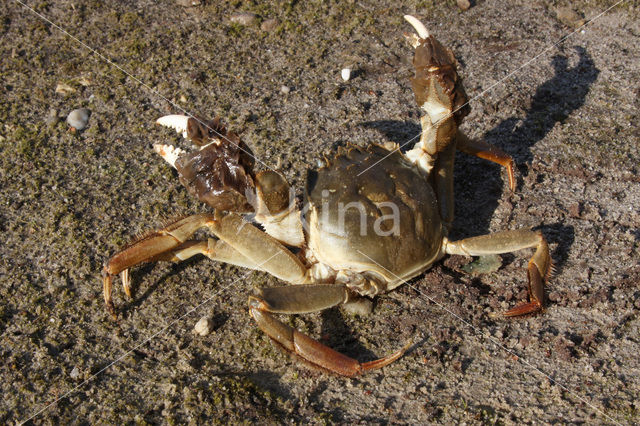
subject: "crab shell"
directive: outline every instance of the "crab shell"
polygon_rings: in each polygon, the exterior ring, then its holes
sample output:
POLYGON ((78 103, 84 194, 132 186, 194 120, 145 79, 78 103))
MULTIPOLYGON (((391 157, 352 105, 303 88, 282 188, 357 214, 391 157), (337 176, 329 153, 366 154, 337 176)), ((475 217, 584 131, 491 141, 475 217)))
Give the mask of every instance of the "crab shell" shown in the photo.
POLYGON ((382 147, 374 145, 367 149, 353 148, 342 155, 337 156, 327 167, 308 173, 306 193, 308 237, 308 245, 317 260, 333 269, 350 271, 370 276, 379 287, 376 292, 391 290, 402 282, 426 270, 439 256, 443 234, 436 196, 425 175, 399 151, 389 151, 382 147), (374 165, 370 172, 362 173, 374 165))

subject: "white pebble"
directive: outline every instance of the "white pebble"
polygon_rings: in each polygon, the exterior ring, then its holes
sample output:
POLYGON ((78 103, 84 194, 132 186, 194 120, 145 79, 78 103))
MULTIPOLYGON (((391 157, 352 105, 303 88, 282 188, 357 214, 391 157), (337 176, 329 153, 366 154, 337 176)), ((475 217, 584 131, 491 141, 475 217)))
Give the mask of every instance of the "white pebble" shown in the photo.
POLYGON ((66 120, 69 125, 77 130, 83 130, 87 125, 91 111, 85 108, 79 108, 81 109, 76 109, 70 112, 66 120))
POLYGON ((253 13, 245 12, 240 12, 242 13, 237 13, 231 16, 230 18, 230 22, 246 26, 253 24, 257 17, 257 15, 253 13))
POLYGON ((76 367, 74 367, 70 373, 70 377, 73 379, 78 379, 76 378, 80 377, 80 372, 78 368, 76 367))
POLYGON ((351 73, 351 69, 349 68, 343 68, 341 72, 341 76, 344 81, 348 81, 350 79, 351 73))
POLYGON ((213 323, 210 318, 206 317, 203 317, 198 321, 194 327, 194 332, 200 335, 201 336, 205 336, 209 334, 213 329, 213 323))
POLYGON ((288 86, 284 85, 282 87, 281 85, 280 91, 281 93, 286 95, 286 94, 290 93, 290 88, 288 86))

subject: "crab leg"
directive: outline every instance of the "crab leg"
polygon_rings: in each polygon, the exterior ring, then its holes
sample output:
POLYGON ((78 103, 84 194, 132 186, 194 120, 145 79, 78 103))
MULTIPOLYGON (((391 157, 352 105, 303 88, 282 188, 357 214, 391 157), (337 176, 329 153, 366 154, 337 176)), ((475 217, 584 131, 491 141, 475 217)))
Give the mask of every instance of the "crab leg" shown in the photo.
POLYGON ((346 302, 349 297, 348 291, 344 285, 313 285, 291 286, 263 289, 261 296, 249 296, 249 311, 259 327, 264 332, 281 347, 314 365, 344 376, 352 377, 368 370, 381 368, 391 363, 401 357, 407 349, 408 345, 388 356, 371 362, 361 363, 326 346, 276 319, 271 313, 304 313, 318 311, 346 302))
POLYGON ((182 219, 170 224, 163 229, 152 232, 131 244, 110 258, 106 263, 103 269, 103 290, 105 302, 108 311, 116 318, 115 309, 111 298, 112 284, 112 276, 122 273, 123 286, 126 294, 130 296, 128 269, 138 264, 151 260, 177 248, 200 228, 213 219, 213 215, 199 214, 182 219))
POLYGON ((111 296, 113 276, 122 273, 125 292, 130 296, 128 269, 142 262, 164 260, 183 260, 196 254, 201 253, 213 259, 225 261, 238 265, 266 271, 277 277, 290 282, 305 282, 306 269, 297 257, 276 240, 243 220, 241 216, 231 213, 224 216, 216 216, 209 214, 198 214, 177 221, 140 239, 110 258, 103 269, 103 289, 105 301, 108 311, 115 317, 115 309, 111 296), (205 247, 203 242, 187 241, 199 228, 208 228, 220 241, 210 240, 205 247))
POLYGON ((483 140, 476 140, 468 138, 466 135, 459 131, 458 130, 457 139, 457 148, 461 151, 474 156, 491 161, 505 167, 507 171, 510 189, 514 191, 516 185, 514 171, 514 163, 513 159, 499 148, 492 145, 483 140))
POLYGON ((148 261, 169 261, 178 262, 186 260, 194 255, 201 254, 213 260, 226 263, 245 268, 257 270, 261 269, 259 266, 238 252, 228 244, 223 241, 210 238, 206 241, 190 240, 184 243, 173 250, 156 256, 148 261))
POLYGON ((548 245, 541 233, 528 230, 516 230, 514 231, 505 231, 446 243, 445 249, 448 254, 459 254, 471 256, 477 256, 507 253, 526 248, 536 248, 536 252, 530 260, 528 266, 528 276, 530 301, 509 310, 503 314, 508 317, 518 316, 542 311, 544 303, 544 282, 548 280, 551 269, 551 262, 548 245))
POLYGON ((440 210, 440 216, 443 224, 448 232, 451 228, 454 217, 454 181, 453 177, 456 146, 455 144, 450 144, 436 157, 435 166, 433 170, 434 176, 434 188, 437 197, 440 210))

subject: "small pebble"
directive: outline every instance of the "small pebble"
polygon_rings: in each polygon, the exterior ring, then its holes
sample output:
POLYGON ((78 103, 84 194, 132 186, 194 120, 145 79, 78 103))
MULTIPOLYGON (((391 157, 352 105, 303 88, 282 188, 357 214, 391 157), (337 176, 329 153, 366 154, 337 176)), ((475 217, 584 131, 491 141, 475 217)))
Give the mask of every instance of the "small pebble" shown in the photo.
POLYGON ((350 79, 351 75, 351 69, 349 68, 343 68, 341 72, 341 76, 344 81, 348 81, 350 79))
POLYGON ((59 120, 58 111, 54 108, 49 110, 49 112, 45 121, 47 125, 52 125, 56 124, 59 120))
POLYGON ((66 122, 73 128, 77 130, 83 130, 87 125, 91 111, 85 108, 76 109, 71 111, 67 117, 66 122))
POLYGON ((70 373, 70 377, 73 379, 76 379, 80 377, 80 372, 78 368, 76 367, 74 367, 70 373))
POLYGON ((186 7, 192 7, 197 6, 201 4, 201 1, 199 0, 176 0, 176 2, 179 6, 186 7))
POLYGON ((290 88, 288 86, 284 85, 282 85, 280 89, 280 91, 281 93, 286 95, 286 94, 290 93, 290 88))
POLYGON ((570 27, 576 28, 584 25, 585 21, 581 15, 570 7, 558 7, 556 10, 556 14, 559 21, 564 24, 570 27))
POLYGON ((61 94, 65 95, 70 94, 76 92, 76 89, 67 84, 61 83, 60 83, 55 87, 55 92, 61 94))
POLYGON ((261 30, 264 31, 268 32, 272 31, 278 27, 279 23, 280 23, 278 19, 272 18, 273 19, 268 19, 262 22, 261 26, 261 30))
POLYGON ((198 321, 194 327, 194 332, 200 335, 201 336, 205 336, 209 334, 213 329, 213 323, 211 319, 205 316, 206 317, 203 317, 198 321))
POLYGON ((241 25, 245 25, 245 26, 253 24, 257 17, 255 14, 246 12, 241 12, 243 13, 238 13, 231 16, 229 20, 233 23, 236 23, 241 25))
POLYGON ((471 6, 471 2, 468 0, 457 0, 457 6, 463 11, 464 11, 468 10, 471 6))

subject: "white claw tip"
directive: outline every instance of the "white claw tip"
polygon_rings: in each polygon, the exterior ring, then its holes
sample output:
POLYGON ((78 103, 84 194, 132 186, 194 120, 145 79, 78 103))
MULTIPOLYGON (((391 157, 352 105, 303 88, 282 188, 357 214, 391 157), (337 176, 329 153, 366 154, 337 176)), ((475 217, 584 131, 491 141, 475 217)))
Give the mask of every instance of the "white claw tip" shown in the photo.
POLYGON ((430 36, 428 31, 422 22, 421 22, 416 18, 414 16, 408 15, 404 15, 404 19, 408 21, 414 28, 418 34, 420 38, 425 39, 429 37, 430 36))
POLYGON ((187 123, 189 117, 182 115, 169 115, 158 118, 155 123, 175 129, 177 133, 182 133, 183 138, 187 138, 187 123))
POLYGON ((184 151, 171 145, 159 144, 154 144, 153 147, 156 152, 166 161, 173 167, 175 168, 175 163, 179 156, 184 153, 184 151))

